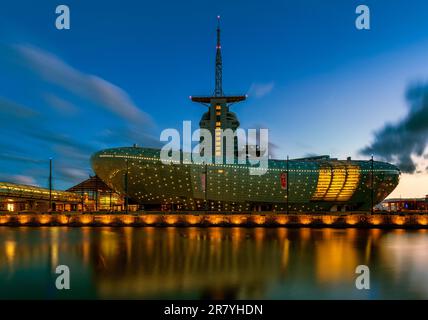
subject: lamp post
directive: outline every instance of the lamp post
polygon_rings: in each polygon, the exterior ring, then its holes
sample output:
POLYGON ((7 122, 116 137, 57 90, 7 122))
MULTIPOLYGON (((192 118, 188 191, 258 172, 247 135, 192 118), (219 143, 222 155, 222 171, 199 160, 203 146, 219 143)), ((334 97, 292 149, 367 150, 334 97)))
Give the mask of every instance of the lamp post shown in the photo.
POLYGON ((50 157, 49 160, 49 212, 52 212, 52 157, 50 157))
POLYGON ((81 209, 83 215, 84 212, 84 192, 82 188, 81 193, 81 209))
POLYGON ((207 214, 208 208, 207 194, 208 190, 208 174, 207 163, 205 163, 205 174, 204 185, 205 193, 204 191, 205 201, 205 211, 207 214))
POLYGON ((373 214, 374 206, 374 162, 373 155, 371 155, 371 214, 373 214))
POLYGON ((125 211, 127 215, 128 213, 128 173, 129 169, 128 164, 128 159, 126 159, 126 164, 125 181, 125 211))
POLYGON ((98 178, 95 174, 95 212, 98 212, 98 201, 99 203, 98 198, 99 198, 98 191, 98 178))
POLYGON ((110 190, 110 197, 109 202, 110 208, 110 212, 112 212, 112 190, 110 190))
POLYGON ((286 210, 288 216, 289 213, 289 157, 287 154, 286 169, 286 207, 287 205, 286 210))

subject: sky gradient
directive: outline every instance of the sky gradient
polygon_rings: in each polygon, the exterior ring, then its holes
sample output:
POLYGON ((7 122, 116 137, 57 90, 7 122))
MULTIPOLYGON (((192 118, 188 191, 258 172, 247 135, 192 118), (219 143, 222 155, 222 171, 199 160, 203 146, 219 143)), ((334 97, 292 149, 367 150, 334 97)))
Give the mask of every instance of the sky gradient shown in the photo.
MULTIPOLYGON (((278 147, 274 150, 275 158, 300 157, 312 154, 328 154, 333 157, 367 159, 360 151, 371 145, 381 148, 383 135, 379 134, 387 124, 401 128, 398 124, 412 113, 406 95, 407 90, 416 84, 425 84, 428 77, 428 26, 426 1, 354 1, 350 0, 258 1, 129 1, 66 1, 71 11, 71 30, 56 30, 55 23, 57 1, 46 0, 41 2, 21 1, 0 4, 0 180, 47 186, 49 156, 54 158, 54 188, 66 188, 86 178, 91 172, 89 161, 90 154, 102 148, 130 145, 158 146, 160 132, 167 128, 181 128, 183 120, 191 120, 195 130, 205 107, 189 102, 189 95, 212 94, 214 87, 215 32, 217 14, 222 16, 223 88, 226 94, 249 94, 248 100, 232 107, 244 128, 269 128, 270 142, 278 147), (355 8, 363 2, 371 9, 371 30, 356 30, 355 25, 355 8)), ((391 196, 423 196, 428 193, 427 152, 425 147, 422 153, 409 149, 417 166, 412 174, 403 174, 400 185, 391 196)), ((427 130, 414 133, 421 145, 426 146, 427 130)), ((376 159, 381 160, 386 154, 373 150, 376 159)), ((390 162, 399 162, 393 154, 390 162)))

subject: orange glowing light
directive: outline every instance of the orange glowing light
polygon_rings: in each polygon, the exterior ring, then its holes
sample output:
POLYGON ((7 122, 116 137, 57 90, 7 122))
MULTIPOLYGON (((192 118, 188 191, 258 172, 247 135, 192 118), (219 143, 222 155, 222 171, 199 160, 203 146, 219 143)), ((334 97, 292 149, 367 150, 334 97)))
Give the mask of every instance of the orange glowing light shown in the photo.
POLYGON ((83 215, 79 217, 79 222, 84 225, 89 224, 93 222, 93 217, 89 215, 83 215))
POLYGON ((0 224, 5 224, 9 222, 10 218, 10 216, 0 216, 0 224))
POLYGON ((284 216, 277 216, 275 219, 276 223, 281 224, 279 225, 283 225, 287 224, 287 223, 289 219, 288 217, 284 216))
POLYGON ((428 226, 428 216, 425 216, 421 215, 417 217, 417 220, 418 224, 426 226, 427 224, 428 226))
POLYGON ((26 215, 20 215, 18 218, 19 223, 24 225, 25 224, 29 223, 31 219, 30 220, 30 216, 26 215))
POLYGON ((235 216, 231 216, 229 220, 232 224, 237 225, 239 225, 245 223, 246 219, 246 217, 239 215, 233 215, 235 216))
POLYGON ((173 225, 177 223, 178 221, 178 216, 173 215, 169 215, 164 217, 165 220, 168 225, 173 225))
POLYGON ((301 216, 303 217, 299 217, 299 220, 300 224, 307 225, 308 225, 312 222, 312 218, 309 216, 301 216))
POLYGON ((393 224, 398 225, 404 225, 406 222, 406 217, 402 216, 393 216, 392 219, 393 224))
POLYGON ((372 216, 367 219, 369 219, 369 223, 373 225, 379 225, 383 222, 383 218, 382 216, 378 216, 374 215, 376 216, 372 216))
POLYGON ((113 217, 109 215, 104 215, 106 216, 102 216, 101 220, 102 224, 106 224, 107 225, 113 222, 113 217))
POLYGON ((323 216, 322 218, 322 222, 327 225, 330 225, 334 223, 337 219, 337 217, 333 216, 323 216))
POLYGON ((192 215, 190 216, 186 216, 186 219, 185 219, 188 224, 192 225, 199 224, 201 222, 202 218, 203 217, 192 215))
POLYGON ((43 225, 46 224, 50 223, 51 221, 51 216, 47 215, 41 215, 39 216, 38 217, 38 222, 43 225))
POLYGON ((143 215, 142 217, 141 215, 141 220, 142 220, 144 224, 151 225, 157 222, 158 220, 158 216, 154 215, 143 215))
POLYGON ((345 220, 346 220, 346 224, 351 225, 356 225, 359 221, 360 220, 358 216, 347 216, 345 220))
POLYGON ((59 215, 61 216, 57 216, 57 222, 59 222, 61 224, 68 224, 68 220, 69 220, 67 216, 65 215, 59 215))
POLYGON ((264 216, 254 216, 253 218, 253 222, 259 225, 262 225, 266 223, 266 217, 264 216))
POLYGON ((120 221, 124 224, 128 225, 133 223, 134 221, 134 217, 132 216, 126 215, 124 215, 120 217, 120 221))
POLYGON ((216 225, 222 223, 223 221, 222 216, 218 215, 211 215, 207 217, 208 220, 210 224, 216 225))

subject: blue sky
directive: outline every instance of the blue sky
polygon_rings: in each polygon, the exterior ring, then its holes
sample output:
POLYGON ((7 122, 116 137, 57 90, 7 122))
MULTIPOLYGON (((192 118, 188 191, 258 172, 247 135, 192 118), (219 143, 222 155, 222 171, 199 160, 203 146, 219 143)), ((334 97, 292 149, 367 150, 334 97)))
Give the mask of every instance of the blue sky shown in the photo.
MULTIPOLYGON (((55 188, 66 188, 83 179, 91 173, 88 159, 91 153, 102 148, 137 144, 148 145, 157 143, 161 130, 168 128, 181 128, 183 120, 191 120, 195 128, 205 107, 189 102, 188 95, 212 94, 214 83, 215 31, 217 14, 222 16, 223 88, 227 94, 249 93, 249 100, 233 107, 244 128, 264 127, 269 129, 270 139, 278 148, 274 152, 277 158, 300 157, 310 154, 329 154, 334 157, 367 158, 358 152, 373 142, 375 132, 381 130, 387 122, 395 123, 406 117, 408 109, 405 99, 406 89, 414 82, 425 82, 428 76, 428 26, 426 1, 368 1, 338 0, 262 1, 258 0, 212 1, 72 1, 62 2, 46 0, 37 2, 31 1, 1 2, 0 10, 0 180, 47 185, 47 159, 52 155, 55 165, 55 188), (71 30, 55 29, 55 7, 60 4, 68 4, 71 12, 71 30), (360 4, 368 5, 371 11, 371 30, 356 30, 355 25, 355 8, 360 4)), ((416 159, 418 172, 403 177, 403 195, 424 195, 428 190, 425 163, 422 155, 416 159)))

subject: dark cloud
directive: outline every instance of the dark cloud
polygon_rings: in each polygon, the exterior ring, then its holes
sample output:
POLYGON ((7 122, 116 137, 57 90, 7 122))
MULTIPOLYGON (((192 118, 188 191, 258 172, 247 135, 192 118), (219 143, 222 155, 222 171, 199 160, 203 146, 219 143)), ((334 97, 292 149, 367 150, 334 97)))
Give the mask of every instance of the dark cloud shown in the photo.
POLYGON ((374 142, 360 151, 364 155, 368 156, 372 154, 383 160, 396 163, 403 173, 414 173, 416 170, 416 164, 411 157, 413 155, 422 156, 427 145, 428 141, 428 83, 420 83, 410 87, 407 91, 408 112, 406 116, 398 122, 394 124, 386 124, 383 128, 376 132, 374 142))

